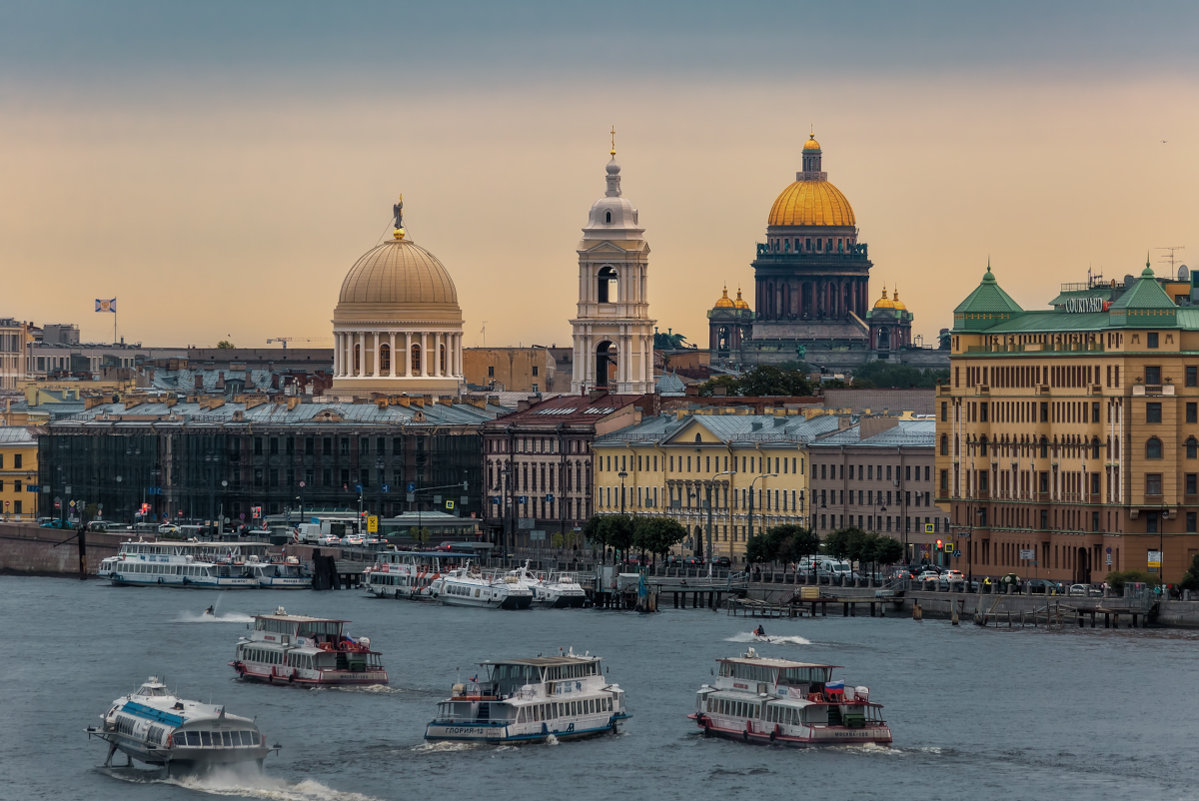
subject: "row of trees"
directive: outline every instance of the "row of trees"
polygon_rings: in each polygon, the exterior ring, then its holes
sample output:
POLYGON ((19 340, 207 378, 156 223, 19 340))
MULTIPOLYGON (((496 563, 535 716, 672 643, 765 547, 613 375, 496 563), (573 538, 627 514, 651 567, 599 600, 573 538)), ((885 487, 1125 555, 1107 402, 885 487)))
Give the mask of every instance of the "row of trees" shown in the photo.
MULTIPOLYGON (((819 554, 822 542, 818 535, 809 529, 793 524, 785 524, 772 527, 763 534, 751 536, 746 545, 747 560, 752 563, 791 562, 819 554)), ((830 533, 823 542, 825 553, 838 559, 846 559, 872 565, 890 564, 903 559, 903 545, 891 537, 867 532, 857 528, 845 528, 830 533)))
POLYGON ((686 529, 678 522, 670 518, 637 516, 624 514, 594 515, 585 524, 583 532, 587 539, 604 547, 624 553, 635 550, 645 554, 664 555, 675 545, 683 541, 687 535, 686 529))

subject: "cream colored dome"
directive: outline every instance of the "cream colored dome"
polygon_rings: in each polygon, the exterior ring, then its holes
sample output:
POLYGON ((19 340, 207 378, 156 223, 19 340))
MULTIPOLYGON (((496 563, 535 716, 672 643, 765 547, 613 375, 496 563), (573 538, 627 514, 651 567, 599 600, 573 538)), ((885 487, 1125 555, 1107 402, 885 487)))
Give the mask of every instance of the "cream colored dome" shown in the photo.
POLYGON ((455 285, 444 265, 433 255, 410 240, 398 238, 377 246, 359 258, 343 280, 338 302, 339 308, 344 304, 368 304, 436 306, 451 307, 459 311, 455 285))

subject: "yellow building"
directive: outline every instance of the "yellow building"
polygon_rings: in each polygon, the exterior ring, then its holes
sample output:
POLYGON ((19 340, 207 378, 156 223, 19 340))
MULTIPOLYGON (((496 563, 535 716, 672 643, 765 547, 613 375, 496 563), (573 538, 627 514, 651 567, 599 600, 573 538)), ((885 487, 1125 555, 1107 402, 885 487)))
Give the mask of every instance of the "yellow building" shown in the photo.
POLYGON ((488 388, 494 391, 503 391, 537 393, 563 393, 570 390, 570 364, 563 373, 557 357, 561 355, 570 356, 570 349, 549 348, 542 346, 509 348, 465 348, 463 352, 464 377, 469 385, 488 388))
POLYGON ((0 427, 0 506, 5 520, 22 519, 37 519, 39 494, 36 490, 38 473, 37 442, 33 430, 25 427, 6 427, 0 427))
POLYGON ((807 444, 818 436, 838 430, 838 420, 835 416, 820 415, 809 418, 796 414, 759 414, 727 413, 653 417, 635 426, 597 438, 592 445, 595 465, 594 509, 597 514, 622 513, 670 517, 686 527, 689 535, 683 550, 743 562, 747 537, 781 523, 808 524, 809 477, 807 444))
POLYGON ((1049 310, 1024 311, 999 285, 989 266, 979 286, 954 310, 950 383, 939 388, 937 402, 936 499, 949 514, 960 554, 953 566, 996 577, 1009 572, 1064 582, 1096 583, 1115 570, 1161 571, 1166 583, 1179 582, 1199 547, 1199 308, 1176 304, 1177 284, 1161 282, 1147 265, 1138 278, 1119 283, 1092 279, 1085 284, 1065 285, 1049 310))

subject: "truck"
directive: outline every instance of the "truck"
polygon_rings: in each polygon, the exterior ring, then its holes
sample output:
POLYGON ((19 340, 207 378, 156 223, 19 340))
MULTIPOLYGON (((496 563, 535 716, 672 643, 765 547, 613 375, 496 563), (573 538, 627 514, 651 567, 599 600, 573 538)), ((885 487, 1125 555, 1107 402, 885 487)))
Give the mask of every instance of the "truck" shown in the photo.
POLYGON ((342 539, 347 533, 352 533, 354 529, 351 521, 332 519, 322 519, 318 522, 300 523, 295 527, 295 540, 299 543, 317 544, 328 538, 342 539))

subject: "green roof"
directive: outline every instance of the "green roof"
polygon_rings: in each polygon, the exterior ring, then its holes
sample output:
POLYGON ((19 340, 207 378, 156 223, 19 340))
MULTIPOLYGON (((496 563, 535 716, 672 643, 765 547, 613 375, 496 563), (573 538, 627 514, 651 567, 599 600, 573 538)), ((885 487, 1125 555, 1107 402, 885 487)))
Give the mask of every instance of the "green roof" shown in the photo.
POLYGON ((988 264, 987 269, 978 287, 954 309, 954 330, 984 330, 989 329, 1000 321, 1006 320, 1015 315, 1021 314, 1024 310, 998 284, 988 264))

